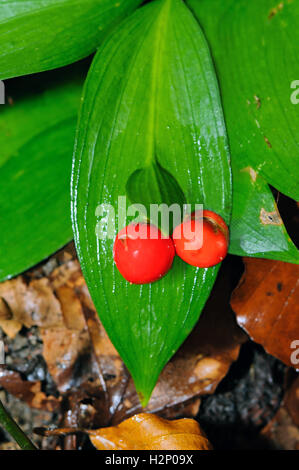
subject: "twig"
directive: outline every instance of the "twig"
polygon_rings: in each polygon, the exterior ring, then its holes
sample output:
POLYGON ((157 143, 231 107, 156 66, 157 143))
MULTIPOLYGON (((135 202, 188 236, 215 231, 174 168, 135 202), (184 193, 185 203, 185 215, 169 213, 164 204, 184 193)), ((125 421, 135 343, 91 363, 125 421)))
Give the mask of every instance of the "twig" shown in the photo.
POLYGON ((56 436, 60 436, 64 437, 76 434, 82 434, 80 433, 87 434, 92 433, 92 431, 87 430, 79 428, 63 428, 49 429, 41 427, 37 428, 34 428, 33 432, 38 435, 45 437, 56 436))
POLYGON ((4 407, 0 400, 0 425, 4 427, 4 428, 13 438, 21 448, 23 450, 38 450, 36 447, 21 429, 18 425, 13 419, 4 407))

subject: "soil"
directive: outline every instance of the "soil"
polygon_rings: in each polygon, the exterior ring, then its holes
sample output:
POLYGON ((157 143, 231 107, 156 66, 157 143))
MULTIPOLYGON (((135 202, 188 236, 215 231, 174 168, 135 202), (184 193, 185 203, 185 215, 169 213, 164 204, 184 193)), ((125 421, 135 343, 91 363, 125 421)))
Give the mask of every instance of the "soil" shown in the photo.
MULTIPOLYGON (((250 341, 243 345, 238 359, 231 367, 229 372, 219 385, 213 395, 201 397, 201 405, 197 418, 213 445, 215 449, 271 449, 272 443, 260 434, 261 429, 273 418, 281 403, 284 393, 284 385, 287 368, 283 363, 266 353, 262 347, 250 341)), ((42 381, 42 391, 58 397, 58 393, 49 373, 41 352, 42 345, 37 328, 23 329, 14 340, 6 340, 7 349, 6 354, 7 368, 20 373, 23 379, 42 381)), ((40 438, 33 434, 33 427, 51 427, 59 426, 61 418, 57 413, 33 409, 20 400, 2 390, 0 394, 0 398, 13 415, 16 420, 29 435, 34 436, 34 441, 44 449, 54 449, 57 445, 57 438, 40 438)), ((0 445, 6 447, 11 438, 2 431, 0 437, 0 445)), ((83 440, 83 449, 90 448, 89 441, 83 440)))

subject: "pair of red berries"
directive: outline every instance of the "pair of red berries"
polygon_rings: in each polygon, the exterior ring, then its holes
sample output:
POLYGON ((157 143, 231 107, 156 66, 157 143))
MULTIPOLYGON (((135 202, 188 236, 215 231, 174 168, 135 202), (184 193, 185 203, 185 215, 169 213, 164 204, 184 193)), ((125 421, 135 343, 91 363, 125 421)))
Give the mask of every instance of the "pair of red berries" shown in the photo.
POLYGON ((147 223, 130 224, 118 233, 113 247, 114 260, 119 271, 126 280, 134 284, 144 284, 153 282, 159 279, 167 273, 172 265, 175 254, 181 257, 184 261, 193 266, 204 268, 213 266, 221 262, 227 255, 229 234, 227 225, 221 217, 212 211, 205 210, 193 213, 181 224, 175 228, 172 237, 163 237, 161 231, 156 227, 147 223))

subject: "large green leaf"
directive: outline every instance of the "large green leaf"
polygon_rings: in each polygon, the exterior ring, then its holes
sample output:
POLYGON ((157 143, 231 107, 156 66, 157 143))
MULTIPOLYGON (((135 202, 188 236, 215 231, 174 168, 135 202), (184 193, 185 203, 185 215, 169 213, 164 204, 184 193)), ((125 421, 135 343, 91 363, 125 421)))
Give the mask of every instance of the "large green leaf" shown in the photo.
POLYGON ((298 34, 299 2, 286 2, 283 7, 273 0, 187 0, 204 30, 210 44, 220 83, 224 109, 227 124, 232 158, 233 180, 233 204, 230 252, 234 254, 269 258, 298 263, 299 254, 289 237, 281 220, 273 197, 267 182, 273 185, 281 191, 293 197, 298 197, 298 157, 299 153, 298 136, 299 115, 295 105, 290 100, 292 90, 289 85, 299 73, 298 64, 293 48, 296 41, 289 41, 288 36, 295 38, 298 34))
POLYGON ((0 5, 0 78, 3 79, 48 70, 66 65, 85 57, 94 51, 109 28, 139 5, 142 0, 6 0, 1 0, 0 5))
POLYGON ((69 182, 71 171, 71 160, 75 134, 76 118, 83 81, 83 74, 75 74, 72 67, 72 78, 65 78, 60 85, 53 85, 53 72, 47 81, 35 78, 32 83, 24 79, 15 80, 14 86, 10 85, 7 90, 14 100, 12 105, 0 106, 0 146, 1 150, 0 163, 0 281, 4 280, 27 269, 57 250, 72 238, 72 234, 69 211, 69 182))
POLYGON ((92 297, 105 328, 131 373, 143 404, 147 402, 161 370, 190 332, 196 322, 212 288, 218 268, 200 269, 191 267, 177 257, 170 272, 158 282, 141 286, 131 285, 122 278, 114 265, 112 251, 113 239, 98 240, 95 233, 97 206, 103 203, 111 204, 117 211, 119 196, 129 195, 134 203, 178 202, 201 203, 220 214, 229 222, 231 207, 231 184, 227 140, 216 79, 205 39, 194 17, 181 0, 157 0, 143 7, 118 28, 105 42, 96 55, 87 80, 79 122, 73 171, 72 194, 72 210, 75 240, 82 268, 92 297))

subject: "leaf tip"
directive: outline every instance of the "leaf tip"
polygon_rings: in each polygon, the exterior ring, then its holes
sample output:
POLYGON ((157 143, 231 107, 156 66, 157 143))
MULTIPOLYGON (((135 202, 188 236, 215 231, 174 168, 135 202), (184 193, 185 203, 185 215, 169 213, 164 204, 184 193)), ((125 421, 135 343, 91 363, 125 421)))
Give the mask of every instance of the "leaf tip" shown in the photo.
POLYGON ((147 405, 149 401, 151 396, 151 392, 148 394, 144 395, 142 392, 138 391, 138 396, 142 407, 145 408, 147 405))

